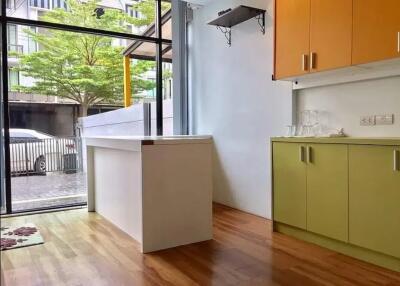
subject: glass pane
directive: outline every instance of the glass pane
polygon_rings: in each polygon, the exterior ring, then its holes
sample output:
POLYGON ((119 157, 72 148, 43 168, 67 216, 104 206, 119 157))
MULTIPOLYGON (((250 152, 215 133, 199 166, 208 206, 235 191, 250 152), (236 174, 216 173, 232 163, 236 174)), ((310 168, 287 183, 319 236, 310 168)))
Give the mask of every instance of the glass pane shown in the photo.
MULTIPOLYGON (((163 72, 162 77, 162 93, 163 115, 163 135, 173 135, 173 90, 172 67, 172 47, 167 45, 163 45, 163 60, 162 68, 163 72)), ((154 88, 153 97, 151 101, 151 135, 157 135, 157 120, 156 97, 157 87, 154 88)), ((154 69, 154 82, 156 79, 156 73, 154 69)))
POLYGON ((163 135, 173 135, 173 73, 172 66, 173 68, 172 57, 172 46, 165 46, 163 49, 163 91, 163 135))
MULTIPOLYGON (((10 126, 10 147, 12 180, 12 205, 14 211, 53 207, 86 203, 85 164, 78 121, 78 117, 116 110, 123 107, 124 68, 123 53, 128 44, 125 40, 47 29, 38 29, 38 33, 29 27, 17 26, 18 37, 24 52, 33 40, 37 43, 38 49, 29 53, 10 53, 9 62, 9 81, 12 89, 9 94, 10 126)), ((154 86, 154 61, 138 59, 132 59, 131 73, 132 83, 132 95, 135 104, 143 103, 148 97, 152 97, 154 86)))
POLYGON ((8 25, 7 28, 8 46, 8 51, 11 52, 11 53, 20 51, 21 47, 21 46, 18 45, 17 28, 17 26, 15 25, 8 25))
POLYGON ((8 83, 9 87, 8 90, 11 91, 15 90, 15 89, 19 84, 20 83, 19 78, 19 72, 15 70, 11 69, 9 69, 9 79, 8 83))
POLYGON ((131 81, 132 103, 135 106, 142 105, 144 112, 144 131, 142 135, 156 134, 156 64, 155 57, 156 45, 151 43, 141 42, 134 41, 130 44, 126 50, 127 55, 131 58, 131 81))
POLYGON ((172 18, 171 3, 168 1, 163 1, 162 4, 162 29, 162 38, 172 40, 172 18))
MULTIPOLYGON (((155 0, 84 0, 86 1, 78 0, 19 0, 15 6, 11 0, 7 10, 7 15, 14 17, 34 20, 38 20, 69 25, 86 27, 119 32, 126 32, 136 34, 143 34, 154 26, 156 2, 155 0)), ((169 3, 162 6, 167 7, 169 3)))
MULTIPOLYGON (((5 156, 4 143, 4 116, 3 112, 4 108, 3 97, 3 85, 2 64, 1 59, 2 57, 0 57, 0 79, 1 80, 0 85, 0 140, 0 213, 5 213, 6 211, 5 200, 5 159, 4 154, 5 156)), ((0 42, 2 42, 1 35, 2 35, 1 31, 1 27, 0 30, 0 42)), ((0 50, 0 55, 1 56, 1 52, 0 50)))
MULTIPOLYGON (((27 37, 27 53, 31 53, 36 52, 38 48, 37 46, 37 42, 35 41, 33 37, 28 34, 27 37)), ((31 33, 36 34, 36 27, 29 27, 31 33)), ((24 50, 23 52, 25 52, 24 50)))

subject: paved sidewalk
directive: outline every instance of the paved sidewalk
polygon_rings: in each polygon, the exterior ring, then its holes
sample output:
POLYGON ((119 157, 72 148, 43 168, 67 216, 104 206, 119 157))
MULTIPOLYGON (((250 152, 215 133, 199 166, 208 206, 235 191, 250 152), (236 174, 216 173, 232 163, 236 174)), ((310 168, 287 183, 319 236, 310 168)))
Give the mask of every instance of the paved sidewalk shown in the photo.
POLYGON ((86 174, 82 173, 71 174, 57 173, 47 173, 47 176, 27 176, 13 177, 11 178, 12 186, 12 196, 13 210, 25 210, 29 209, 65 205, 69 204, 86 202, 87 200, 86 193, 87 195, 86 180, 86 174))

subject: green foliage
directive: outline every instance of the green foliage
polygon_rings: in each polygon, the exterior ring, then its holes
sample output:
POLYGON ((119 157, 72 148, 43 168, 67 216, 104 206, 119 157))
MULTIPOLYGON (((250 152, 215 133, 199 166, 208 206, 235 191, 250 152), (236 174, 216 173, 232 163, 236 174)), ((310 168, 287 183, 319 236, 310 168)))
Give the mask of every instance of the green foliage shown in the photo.
MULTIPOLYGON (((140 18, 134 18, 128 17, 127 22, 137 27, 146 26, 150 23, 154 22, 155 20, 155 6, 156 4, 154 0, 145 0, 147 1, 142 1, 137 3, 131 6, 140 13, 144 17, 140 18)), ((162 2, 162 14, 170 9, 171 9, 171 4, 167 2, 162 2)))
MULTIPOLYGON (((26 76, 34 79, 34 85, 30 87, 19 86, 18 90, 26 92, 63 97, 75 101, 81 105, 81 115, 86 116, 87 108, 98 103, 121 103, 123 95, 123 63, 122 48, 114 45, 111 38, 92 35, 74 33, 56 30, 42 30, 37 34, 26 28, 25 33, 39 44, 40 50, 30 54, 20 55, 20 65, 16 69, 20 71, 26 76)), ((88 0, 84 4, 77 0, 67 0, 69 10, 57 9, 47 12, 40 20, 71 25, 80 25, 104 30, 125 31, 126 27, 123 23, 129 23, 138 26, 146 26, 154 21, 154 0, 140 2, 134 7, 145 16, 140 19, 131 18, 125 13, 115 9, 105 9, 105 14, 98 18, 94 15, 94 11, 98 5, 98 0, 88 0)), ((137 61, 132 65, 132 93, 136 94, 146 90, 151 90, 155 88, 155 82, 144 79, 144 73, 154 68, 155 63, 148 61, 137 61)))

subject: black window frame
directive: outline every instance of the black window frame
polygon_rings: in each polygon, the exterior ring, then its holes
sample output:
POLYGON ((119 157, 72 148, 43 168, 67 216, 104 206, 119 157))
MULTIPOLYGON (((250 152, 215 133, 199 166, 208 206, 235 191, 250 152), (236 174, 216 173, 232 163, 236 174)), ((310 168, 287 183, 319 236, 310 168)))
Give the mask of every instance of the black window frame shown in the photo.
MULTIPOLYGON (((156 32, 154 37, 134 34, 130 34, 125 32, 117 32, 92 28, 87 27, 75 26, 21 18, 7 16, 7 1, 1 1, 0 13, 1 34, 2 46, 1 57, 3 81, 2 87, 3 97, 4 136, 5 180, 5 196, 6 214, 16 213, 12 211, 11 188, 10 151, 9 146, 10 142, 9 128, 10 129, 9 112, 8 67, 8 43, 7 26, 10 24, 20 25, 39 28, 43 28, 60 30, 79 33, 96 35, 123 39, 140 41, 152 43, 156 45, 156 115, 157 135, 163 135, 163 80, 162 76, 163 70, 162 61, 163 45, 172 45, 172 40, 162 38, 162 2, 172 2, 167 0, 155 0, 155 28, 156 32)), ((59 207, 50 207, 44 209, 51 209, 69 206, 61 206, 59 207)), ((52 0, 47 0, 51 7, 52 0)), ((35 0, 29 0, 29 5, 30 3, 35 0)), ((35 8, 42 9, 40 6, 35 8)), ((38 4, 40 0, 36 0, 38 4)))

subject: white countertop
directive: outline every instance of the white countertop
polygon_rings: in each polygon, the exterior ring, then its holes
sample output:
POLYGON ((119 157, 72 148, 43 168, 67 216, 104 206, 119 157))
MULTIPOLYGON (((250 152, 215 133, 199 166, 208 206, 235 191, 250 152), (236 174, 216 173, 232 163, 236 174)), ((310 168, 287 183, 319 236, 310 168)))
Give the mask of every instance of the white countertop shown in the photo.
POLYGON ((212 136, 206 135, 180 135, 178 136, 104 136, 84 137, 87 146, 109 148, 125 150, 132 151, 140 151, 142 145, 162 145, 185 144, 208 144, 212 142, 212 136))

